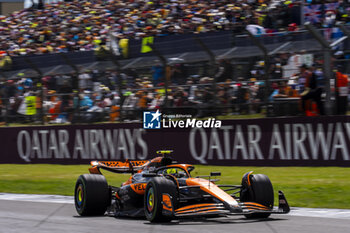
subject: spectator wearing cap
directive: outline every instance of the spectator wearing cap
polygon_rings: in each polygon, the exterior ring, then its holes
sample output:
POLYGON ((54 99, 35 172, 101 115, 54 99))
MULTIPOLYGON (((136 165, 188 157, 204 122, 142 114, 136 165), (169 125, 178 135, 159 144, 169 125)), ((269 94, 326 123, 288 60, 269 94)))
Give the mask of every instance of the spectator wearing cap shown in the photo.
POLYGON ((305 64, 300 67, 300 72, 305 76, 304 92, 301 93, 302 110, 305 112, 307 110, 306 105, 306 101, 311 100, 315 101, 320 115, 324 115, 323 103, 322 102, 321 97, 323 90, 322 88, 317 85, 317 77, 315 73, 315 70, 310 71, 308 67, 305 64))

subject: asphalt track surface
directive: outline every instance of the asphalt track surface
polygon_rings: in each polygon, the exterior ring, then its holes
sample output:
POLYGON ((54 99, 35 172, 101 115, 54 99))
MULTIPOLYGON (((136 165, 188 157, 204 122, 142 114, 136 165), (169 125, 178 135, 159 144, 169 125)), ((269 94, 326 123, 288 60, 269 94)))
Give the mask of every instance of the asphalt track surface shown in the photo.
POLYGON ((131 219, 127 218, 121 219, 106 216, 100 217, 81 217, 77 215, 73 204, 64 201, 46 202, 7 200, 2 199, 0 202, 0 233, 22 232, 31 233, 71 232, 82 233, 110 232, 145 233, 177 232, 175 233, 190 232, 200 233, 209 232, 218 232, 271 233, 281 232, 284 233, 319 233, 350 232, 350 218, 348 215, 336 217, 313 217, 286 215, 274 215, 266 220, 248 220, 240 216, 236 216, 206 219, 201 218, 197 219, 174 221, 164 224, 152 224, 143 219, 131 219))

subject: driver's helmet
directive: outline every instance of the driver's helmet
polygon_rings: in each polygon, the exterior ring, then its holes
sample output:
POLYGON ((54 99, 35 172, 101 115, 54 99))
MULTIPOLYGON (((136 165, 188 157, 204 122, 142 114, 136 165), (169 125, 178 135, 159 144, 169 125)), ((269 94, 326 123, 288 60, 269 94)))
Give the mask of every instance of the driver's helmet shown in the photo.
POLYGON ((167 174, 176 176, 177 174, 178 173, 176 168, 170 168, 166 169, 166 172, 167 174))
POLYGON ((166 173, 167 175, 171 175, 177 178, 179 178, 186 177, 186 173, 180 169, 174 168, 168 168, 167 170, 166 168, 166 173))

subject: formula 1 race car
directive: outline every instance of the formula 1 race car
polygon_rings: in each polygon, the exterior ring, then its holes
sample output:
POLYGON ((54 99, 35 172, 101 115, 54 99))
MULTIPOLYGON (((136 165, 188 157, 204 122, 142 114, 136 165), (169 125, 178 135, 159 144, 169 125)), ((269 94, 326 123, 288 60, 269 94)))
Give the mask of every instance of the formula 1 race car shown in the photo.
POLYGON ((269 179, 266 175, 249 172, 243 176, 241 185, 222 185, 214 184, 219 180, 212 177, 221 176, 221 172, 213 172, 208 176, 202 176, 192 177, 190 173, 194 170, 194 166, 187 164, 178 164, 170 157, 171 151, 157 151, 160 156, 148 161, 91 161, 90 174, 81 175, 76 182, 75 191, 75 207, 80 216, 89 216, 104 215, 106 211, 110 215, 118 217, 126 216, 135 217, 145 216, 150 222, 163 222, 178 218, 202 216, 243 215, 249 218, 266 218, 272 214, 285 214, 291 210, 282 191, 278 191, 279 199, 279 207, 274 209, 274 193, 272 185, 269 179), (109 186, 106 179, 101 173, 100 169, 118 173, 132 173, 131 177, 119 187, 109 186))

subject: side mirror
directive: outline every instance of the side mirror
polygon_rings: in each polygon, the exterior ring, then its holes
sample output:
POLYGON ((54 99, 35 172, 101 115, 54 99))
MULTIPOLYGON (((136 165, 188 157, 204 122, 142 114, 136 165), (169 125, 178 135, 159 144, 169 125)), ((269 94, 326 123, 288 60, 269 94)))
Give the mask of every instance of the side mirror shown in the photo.
POLYGON ((221 172, 212 172, 211 171, 210 176, 221 176, 221 172))

